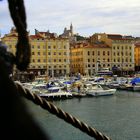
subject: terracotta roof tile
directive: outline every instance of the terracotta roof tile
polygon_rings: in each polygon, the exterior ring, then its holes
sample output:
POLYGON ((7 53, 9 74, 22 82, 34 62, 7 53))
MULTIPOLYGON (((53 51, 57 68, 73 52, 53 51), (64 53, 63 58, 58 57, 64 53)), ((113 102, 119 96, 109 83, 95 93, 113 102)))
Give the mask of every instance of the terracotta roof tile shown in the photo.
POLYGON ((45 38, 39 35, 30 35, 30 38, 33 39, 42 39, 45 38))
POLYGON ((140 42, 138 42, 134 44, 136 47, 140 47, 140 42))

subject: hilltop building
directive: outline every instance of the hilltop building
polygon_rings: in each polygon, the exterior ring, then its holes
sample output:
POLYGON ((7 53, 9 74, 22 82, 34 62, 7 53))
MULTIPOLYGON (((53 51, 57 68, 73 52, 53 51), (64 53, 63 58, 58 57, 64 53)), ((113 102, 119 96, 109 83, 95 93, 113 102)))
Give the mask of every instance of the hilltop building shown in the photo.
POLYGON ((75 38, 74 34, 75 36, 73 27, 72 22, 69 29, 68 29, 65 27, 63 32, 60 36, 60 37, 67 38, 69 39, 70 43, 76 42, 76 36, 75 38))

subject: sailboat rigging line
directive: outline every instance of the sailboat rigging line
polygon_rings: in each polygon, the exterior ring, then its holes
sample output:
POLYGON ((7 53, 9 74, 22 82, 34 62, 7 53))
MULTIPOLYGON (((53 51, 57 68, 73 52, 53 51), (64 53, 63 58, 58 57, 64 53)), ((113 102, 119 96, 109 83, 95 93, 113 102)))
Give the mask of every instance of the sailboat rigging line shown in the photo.
POLYGON ((85 123, 79 120, 68 113, 55 106, 54 104, 48 101, 47 100, 40 97, 36 94, 30 92, 30 90, 26 88, 22 88, 24 87, 18 82, 15 82, 16 88, 17 88, 17 92, 19 93, 26 98, 32 101, 36 104, 41 106, 42 108, 47 110, 51 113, 55 115, 60 118, 69 123, 75 127, 80 129, 82 131, 86 133, 90 136, 95 138, 97 140, 112 140, 107 136, 103 135, 102 133, 96 130, 96 129, 89 126, 85 123))

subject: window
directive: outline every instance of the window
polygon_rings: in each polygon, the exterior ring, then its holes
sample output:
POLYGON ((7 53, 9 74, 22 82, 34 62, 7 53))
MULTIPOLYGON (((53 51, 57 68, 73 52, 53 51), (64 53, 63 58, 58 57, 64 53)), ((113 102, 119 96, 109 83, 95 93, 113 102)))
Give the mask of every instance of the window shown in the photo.
POLYGON ((48 49, 51 49, 51 46, 48 46, 48 49))
POLYGON ((38 55, 40 55, 40 52, 38 52, 38 55))
POLYGON ((105 51, 103 51, 103 55, 105 55, 105 51))
POLYGON ((108 55, 109 57, 110 53, 108 50, 108 55))
POLYGON ((88 50, 88 55, 90 55, 90 52, 88 50))
POLYGON ((32 56, 33 55, 36 53, 32 52, 32 56))

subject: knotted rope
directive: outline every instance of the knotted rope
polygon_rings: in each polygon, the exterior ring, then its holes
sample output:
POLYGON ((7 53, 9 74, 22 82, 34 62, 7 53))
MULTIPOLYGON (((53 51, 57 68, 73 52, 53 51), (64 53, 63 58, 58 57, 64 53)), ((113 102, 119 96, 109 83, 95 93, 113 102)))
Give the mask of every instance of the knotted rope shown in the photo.
POLYGON ((49 103, 46 99, 42 98, 36 94, 31 93, 29 89, 25 88, 23 88, 23 87, 19 82, 15 82, 16 88, 17 88, 17 92, 21 94, 23 96, 32 101, 36 104, 41 106, 42 108, 47 110, 51 113, 62 119, 68 123, 72 125, 77 128, 78 128, 82 131, 86 133, 90 136, 95 138, 97 140, 111 140, 110 138, 104 135, 100 132, 96 130, 96 129, 89 126, 85 123, 79 120, 68 113, 55 106, 55 105, 50 102, 49 103))

